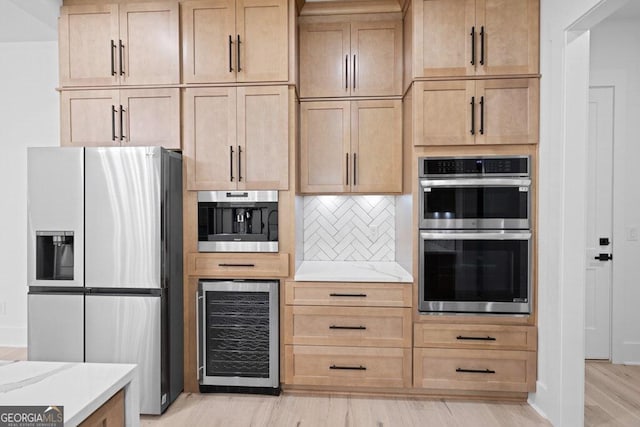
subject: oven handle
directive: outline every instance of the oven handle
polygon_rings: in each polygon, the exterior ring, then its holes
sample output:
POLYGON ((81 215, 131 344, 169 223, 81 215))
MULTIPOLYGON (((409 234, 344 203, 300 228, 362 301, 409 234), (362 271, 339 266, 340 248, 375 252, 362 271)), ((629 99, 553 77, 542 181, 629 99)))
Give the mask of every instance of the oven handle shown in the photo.
POLYGON ((487 232, 483 233, 473 232, 420 232, 420 238, 426 240, 527 240, 531 239, 531 233, 525 232, 507 232, 503 233, 495 232, 487 232))
POLYGON ((531 183, 530 179, 497 178, 496 178, 487 178, 483 179, 453 179, 431 180, 420 180, 420 184, 423 189, 431 187, 469 187, 474 186, 491 187, 502 186, 525 187, 530 187, 531 183))

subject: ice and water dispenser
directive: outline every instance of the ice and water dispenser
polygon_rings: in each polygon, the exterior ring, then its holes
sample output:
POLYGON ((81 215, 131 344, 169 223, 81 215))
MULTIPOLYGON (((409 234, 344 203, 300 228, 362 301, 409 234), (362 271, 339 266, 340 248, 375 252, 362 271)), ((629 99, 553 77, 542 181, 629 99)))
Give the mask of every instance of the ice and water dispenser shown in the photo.
POLYGON ((74 280, 74 231, 36 231, 36 280, 74 280))

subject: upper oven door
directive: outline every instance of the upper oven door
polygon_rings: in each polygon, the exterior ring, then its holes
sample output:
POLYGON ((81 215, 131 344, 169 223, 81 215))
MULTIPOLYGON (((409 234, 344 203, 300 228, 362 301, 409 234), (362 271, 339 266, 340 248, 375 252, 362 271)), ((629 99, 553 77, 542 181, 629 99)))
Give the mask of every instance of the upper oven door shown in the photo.
POLYGON ((420 186, 420 229, 530 229, 530 194, 531 179, 522 178, 475 178, 471 179, 458 178, 454 179, 420 179, 420 186))

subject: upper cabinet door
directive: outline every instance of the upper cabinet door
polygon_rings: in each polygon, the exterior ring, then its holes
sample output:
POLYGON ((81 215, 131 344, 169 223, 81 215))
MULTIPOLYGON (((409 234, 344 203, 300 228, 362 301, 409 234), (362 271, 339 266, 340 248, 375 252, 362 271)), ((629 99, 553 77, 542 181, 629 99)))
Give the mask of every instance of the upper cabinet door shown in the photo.
POLYGON ((537 74, 539 70, 539 0, 477 0, 476 17, 477 42, 478 60, 477 74, 484 75, 523 74, 537 74))
POLYGON ((440 77, 474 75, 474 61, 473 57, 472 40, 475 36, 471 35, 472 29, 475 30, 475 0, 421 0, 413 3, 414 11, 414 24, 416 28, 414 36, 414 77, 440 77))
POLYGON ((351 27, 351 95, 356 96, 373 96, 402 95, 402 74, 403 54, 402 45, 402 22, 398 20, 385 22, 352 22, 351 27))
POLYGON ((288 80, 288 53, 289 45, 288 16, 288 0, 237 0, 236 7, 236 32, 235 41, 237 76, 237 82, 283 82, 288 80))
POLYGON ((401 100, 373 100, 371 101, 352 101, 351 106, 351 135, 352 171, 351 192, 374 193, 402 192, 402 111, 401 100))
POLYGON ((235 0, 209 0, 207 1, 195 1, 182 3, 183 64, 183 78, 185 83, 195 83, 218 82, 222 83, 235 82, 236 78, 236 48, 237 36, 235 30, 235 0))
POLYGON ((129 89, 120 91, 120 103, 122 107, 122 131, 121 138, 123 146, 160 146, 170 149, 180 149, 180 100, 178 88, 163 88, 161 89, 129 89))
POLYGON ((322 101, 320 102, 301 102, 300 167, 300 188, 302 193, 342 193, 349 192, 351 179, 350 126, 350 101, 322 101))
POLYGON ((350 65, 351 61, 350 52, 350 23, 324 23, 322 24, 301 24, 299 33, 300 45, 299 59, 300 79, 300 95, 305 98, 322 97, 340 97, 350 95, 350 65))
POLYGON ((237 150, 238 189, 255 190, 288 190, 289 116, 288 86, 246 86, 237 88, 237 150))
POLYGON ((60 82, 61 86, 93 86, 117 84, 119 80, 118 69, 118 6, 114 5, 96 5, 94 6, 66 6, 61 8, 59 27, 59 40, 60 82))
POLYGON ((235 190, 237 186, 238 171, 236 161, 237 157, 236 130, 236 87, 216 87, 214 88, 189 88, 185 90, 184 103, 184 157, 186 164, 187 190, 235 190))
POLYGON ((179 61, 179 6, 177 2, 152 2, 150 3, 120 3, 120 37, 122 45, 120 54, 122 58, 121 84, 132 85, 161 84, 180 84, 179 61))
POLYGON ((476 102, 479 109, 476 113, 477 132, 475 143, 480 144, 537 144, 539 139, 539 79, 535 78, 527 79, 510 79, 476 80, 476 102))
POLYGON ((61 96, 60 114, 61 122, 61 145, 81 147, 86 146, 120 146, 119 90, 95 90, 75 91, 62 91, 61 96))

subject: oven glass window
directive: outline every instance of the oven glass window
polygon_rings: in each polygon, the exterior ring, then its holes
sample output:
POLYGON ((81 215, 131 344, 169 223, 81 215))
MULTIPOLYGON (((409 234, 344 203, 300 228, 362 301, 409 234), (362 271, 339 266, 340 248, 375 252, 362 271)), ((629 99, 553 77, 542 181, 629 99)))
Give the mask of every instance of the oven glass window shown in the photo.
POLYGON ((528 297, 528 242, 524 240, 425 240, 424 245, 424 267, 422 271, 425 301, 457 301, 526 302, 528 297))
POLYGON ((425 192, 423 211, 425 219, 463 219, 467 218, 506 219, 527 219, 527 206, 528 192, 522 191, 517 187, 431 187, 431 191, 425 192))

